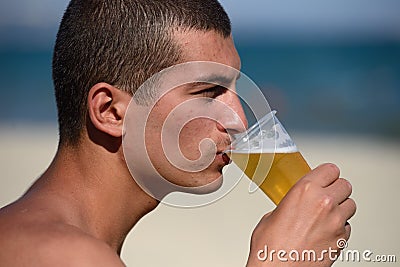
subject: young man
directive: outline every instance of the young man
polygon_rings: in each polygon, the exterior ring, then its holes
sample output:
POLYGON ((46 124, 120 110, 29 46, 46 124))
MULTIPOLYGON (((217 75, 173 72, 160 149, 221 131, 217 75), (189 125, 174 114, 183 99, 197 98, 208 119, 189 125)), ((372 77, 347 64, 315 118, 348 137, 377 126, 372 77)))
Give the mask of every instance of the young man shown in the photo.
MULTIPOLYGON (((58 32, 53 61, 53 75, 58 111, 60 138, 58 152, 48 169, 20 199, 0 211, 0 266, 124 266, 119 256, 125 237, 140 219, 155 208, 159 202, 142 190, 128 170, 122 149, 123 123, 130 100, 139 86, 154 74, 175 64, 192 61, 211 61, 224 64, 236 69, 240 69, 240 61, 232 39, 229 19, 217 0, 72 0, 67 9, 58 32)), ((318 167, 296 184, 277 208, 260 221, 252 236, 248 266, 274 266, 283 262, 260 261, 257 256, 267 242, 270 249, 284 249, 289 250, 313 249, 319 253, 329 247, 335 248, 338 238, 349 239, 350 227, 347 221, 355 212, 355 202, 350 199, 351 187, 347 181, 339 177, 339 169, 330 163, 318 167)), ((198 89, 173 90, 158 101, 149 117, 149 125, 154 137, 146 144, 155 168, 168 180, 175 184, 187 187, 207 185, 219 178, 226 161, 217 153, 213 162, 208 167, 197 172, 173 171, 164 156, 156 157, 161 150, 160 133, 162 125, 173 108, 181 102, 205 96, 220 101, 237 113, 242 122, 231 126, 233 131, 242 131, 246 120, 237 97, 228 90, 210 87, 198 89)), ((229 137, 226 129, 213 120, 196 119, 184 126, 179 141, 184 155, 188 158, 195 158, 199 155, 198 141, 208 138, 219 144, 218 152, 229 145, 229 137)), ((322 262, 285 262, 289 266, 330 266, 334 261, 326 256, 322 262)))

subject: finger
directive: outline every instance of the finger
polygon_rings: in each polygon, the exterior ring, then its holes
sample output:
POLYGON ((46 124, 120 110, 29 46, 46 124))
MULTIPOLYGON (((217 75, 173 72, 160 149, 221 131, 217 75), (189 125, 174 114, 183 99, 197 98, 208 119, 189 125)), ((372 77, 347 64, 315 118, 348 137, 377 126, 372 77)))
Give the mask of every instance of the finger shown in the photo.
POLYGON ((351 226, 347 221, 344 227, 344 232, 336 241, 336 247, 340 250, 345 249, 347 246, 348 248, 348 241, 350 237, 351 233, 351 226))
POLYGON ((350 223, 346 222, 345 226, 344 229, 345 227, 345 231, 344 238, 347 240, 349 240, 351 233, 351 227, 350 223))
POLYGON ((326 163, 319 166, 313 170, 305 176, 305 179, 310 179, 315 182, 322 187, 326 187, 330 185, 339 178, 340 172, 339 168, 334 164, 330 163, 326 163))
POLYGON ((351 224, 347 222, 346 221, 345 228, 345 237, 347 241, 350 237, 351 233, 351 224))
POLYGON ((269 212, 264 215, 263 216, 261 220, 262 221, 263 221, 267 220, 269 216, 274 212, 272 211, 269 212))
POLYGON ((346 180, 342 178, 339 178, 336 180, 325 189, 328 193, 329 195, 333 197, 334 203, 340 204, 344 201, 351 195, 352 191, 352 187, 350 183, 346 180))
POLYGON ((353 217, 356 212, 357 206, 356 208, 356 204, 354 200, 350 198, 347 199, 339 205, 339 207, 343 220, 343 221, 347 221, 352 217, 353 217))

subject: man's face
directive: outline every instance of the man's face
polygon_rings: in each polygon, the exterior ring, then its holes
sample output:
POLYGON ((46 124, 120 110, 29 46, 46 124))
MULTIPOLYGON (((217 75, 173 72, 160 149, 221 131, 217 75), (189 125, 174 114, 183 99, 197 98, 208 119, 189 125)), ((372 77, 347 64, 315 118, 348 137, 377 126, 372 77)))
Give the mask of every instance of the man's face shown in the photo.
MULTIPOLYGON (((228 164, 229 160, 222 152, 227 149, 230 143, 229 133, 235 133, 243 131, 247 125, 246 119, 238 97, 233 91, 211 83, 189 83, 170 90, 157 101, 148 117, 145 134, 147 151, 151 161, 156 170, 167 180, 179 186, 194 188, 203 186, 214 182, 212 187, 205 190, 207 192, 215 190, 222 184, 221 176, 223 167, 228 164), (173 119, 177 122, 184 117, 188 118, 193 114, 192 119, 185 120, 176 137, 177 142, 176 149, 189 161, 194 162, 202 157, 209 158, 207 164, 203 166, 201 161, 196 163, 186 165, 186 168, 181 168, 173 163, 174 159, 166 156, 164 149, 171 144, 168 138, 164 138, 166 121, 173 119), (231 116, 224 116, 221 106, 235 113, 237 120, 232 120, 231 116), (198 116, 198 109, 207 110, 209 116, 198 116)), ((238 70, 240 69, 240 59, 231 37, 225 38, 213 31, 204 32, 192 31, 175 34, 176 39, 183 50, 183 62, 200 61, 211 61, 226 65, 238 70)), ((234 90, 235 80, 229 88, 234 90)))

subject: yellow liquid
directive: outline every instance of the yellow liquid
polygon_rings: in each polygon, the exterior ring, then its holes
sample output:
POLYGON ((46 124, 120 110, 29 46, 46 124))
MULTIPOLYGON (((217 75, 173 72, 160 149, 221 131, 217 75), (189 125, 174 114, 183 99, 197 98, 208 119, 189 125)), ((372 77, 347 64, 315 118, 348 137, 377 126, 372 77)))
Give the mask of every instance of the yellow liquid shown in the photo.
POLYGON ((300 152, 288 153, 254 153, 249 154, 232 152, 230 155, 231 158, 239 168, 241 168, 248 177, 253 180, 266 195, 267 195, 277 206, 282 199, 293 185, 301 178, 310 171, 310 167, 304 159, 300 152))

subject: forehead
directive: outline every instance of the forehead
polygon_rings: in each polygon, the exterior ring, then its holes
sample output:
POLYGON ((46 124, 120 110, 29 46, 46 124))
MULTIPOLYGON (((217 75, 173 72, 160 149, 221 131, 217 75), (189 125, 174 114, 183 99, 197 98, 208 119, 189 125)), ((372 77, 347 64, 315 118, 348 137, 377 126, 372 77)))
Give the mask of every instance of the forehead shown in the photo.
POLYGON ((206 31, 187 30, 183 31, 178 31, 174 33, 175 40, 181 49, 183 62, 194 61, 211 61, 227 65, 238 70, 240 70, 241 65, 240 58, 234 44, 233 40, 231 36, 225 38, 220 34, 214 31, 206 31))

